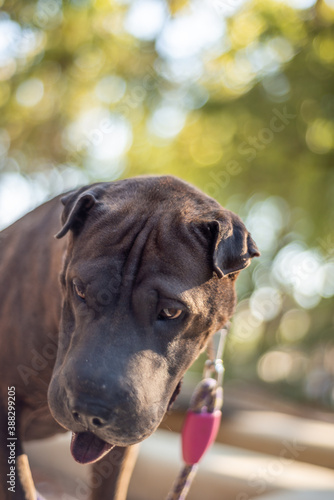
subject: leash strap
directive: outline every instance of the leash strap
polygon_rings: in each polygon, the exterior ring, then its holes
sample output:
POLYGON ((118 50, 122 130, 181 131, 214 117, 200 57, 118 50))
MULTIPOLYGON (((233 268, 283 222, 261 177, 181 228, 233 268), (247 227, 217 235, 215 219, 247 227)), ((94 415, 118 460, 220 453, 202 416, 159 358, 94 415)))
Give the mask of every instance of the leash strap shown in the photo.
POLYGON ((187 495, 198 468, 198 464, 194 464, 190 465, 185 464, 180 472, 180 473, 174 484, 173 489, 168 496, 166 500, 184 500, 187 495))
POLYGON ((223 403, 223 390, 222 385, 223 381, 224 369, 222 358, 227 334, 230 326, 229 324, 214 335, 218 342, 216 349, 211 345, 208 350, 209 359, 205 363, 203 378, 194 391, 186 417, 182 432, 182 453, 185 464, 175 482, 172 490, 169 494, 166 500, 184 500, 187 495, 198 468, 198 463, 207 450, 215 440, 219 429, 221 417, 221 410, 223 403))

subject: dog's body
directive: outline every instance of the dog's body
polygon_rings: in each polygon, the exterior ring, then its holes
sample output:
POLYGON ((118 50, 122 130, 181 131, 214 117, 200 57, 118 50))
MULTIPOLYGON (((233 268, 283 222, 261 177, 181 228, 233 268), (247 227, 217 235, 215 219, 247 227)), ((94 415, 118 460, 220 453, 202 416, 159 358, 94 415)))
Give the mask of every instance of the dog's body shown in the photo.
MULTIPOLYGON (((47 437, 67 429, 73 432, 71 452, 79 463, 93 463, 103 458, 106 468, 100 470, 101 481, 92 490, 92 499, 125 499, 129 470, 125 466, 132 445, 144 439, 157 428, 176 393, 183 374, 204 348, 210 336, 228 321, 235 306, 234 280, 239 271, 248 265, 252 257, 259 255, 257 248, 239 218, 193 187, 172 177, 148 177, 93 185, 70 193, 61 200, 65 207, 62 214, 63 227, 57 235, 62 208, 59 197, 34 210, 0 234, 0 308, 1 397, 0 405, 1 443, 7 440, 7 392, 9 387, 16 387, 16 455, 22 453, 21 443, 25 440, 47 437)), ((2 478, 9 472, 7 448, 2 446, 0 453, 0 465, 2 478)), ((1 480, 0 500, 13 498, 6 482, 1 480)), ((15 499, 24 500, 24 494, 17 477, 15 499)))

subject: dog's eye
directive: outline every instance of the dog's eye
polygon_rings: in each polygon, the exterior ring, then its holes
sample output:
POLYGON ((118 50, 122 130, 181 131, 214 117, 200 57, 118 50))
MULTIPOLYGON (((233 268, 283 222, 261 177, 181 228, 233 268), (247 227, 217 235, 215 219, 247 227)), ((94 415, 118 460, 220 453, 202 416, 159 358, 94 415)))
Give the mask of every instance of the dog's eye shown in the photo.
POLYGON ((163 320, 168 319, 168 320, 177 318, 182 314, 182 310, 174 308, 165 308, 161 310, 159 314, 158 319, 163 320))
POLYGON ((85 294, 82 287, 76 283, 74 281, 73 286, 76 294, 80 299, 85 300, 85 294))

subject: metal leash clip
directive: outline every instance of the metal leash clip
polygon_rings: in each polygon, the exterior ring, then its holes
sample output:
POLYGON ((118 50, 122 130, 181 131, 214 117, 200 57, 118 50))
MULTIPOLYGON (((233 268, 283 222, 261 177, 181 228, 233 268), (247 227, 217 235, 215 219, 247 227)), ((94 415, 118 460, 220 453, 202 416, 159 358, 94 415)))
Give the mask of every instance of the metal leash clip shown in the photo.
POLYGON ((223 354, 227 335, 230 328, 230 322, 225 327, 218 331, 214 336, 207 350, 209 359, 207 359, 204 366, 203 377, 205 378, 212 377, 215 373, 217 377, 217 385, 222 386, 223 381, 223 377, 225 369, 223 363, 223 354))

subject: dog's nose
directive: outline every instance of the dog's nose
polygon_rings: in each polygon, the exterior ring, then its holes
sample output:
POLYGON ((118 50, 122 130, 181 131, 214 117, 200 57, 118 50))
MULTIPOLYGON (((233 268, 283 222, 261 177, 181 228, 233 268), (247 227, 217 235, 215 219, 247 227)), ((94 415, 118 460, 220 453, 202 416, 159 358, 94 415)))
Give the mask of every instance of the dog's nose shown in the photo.
POLYGON ((79 423, 89 429, 98 429, 103 427, 107 425, 107 410, 101 407, 94 405, 86 405, 75 404, 71 409, 72 416, 75 422, 79 423))
POLYGON ((100 428, 104 427, 107 424, 104 420, 99 417, 87 415, 80 413, 76 411, 72 411, 73 418, 76 422, 81 423, 89 428, 91 427, 100 428))

